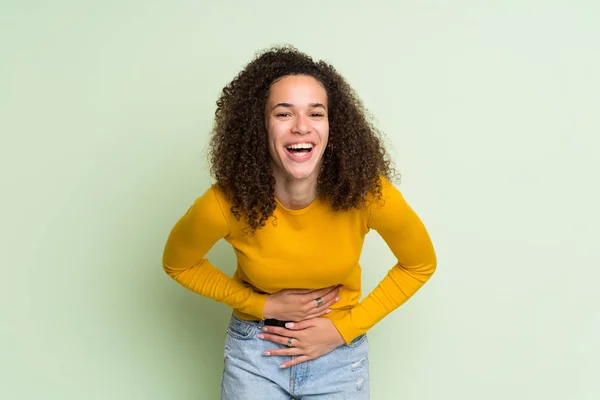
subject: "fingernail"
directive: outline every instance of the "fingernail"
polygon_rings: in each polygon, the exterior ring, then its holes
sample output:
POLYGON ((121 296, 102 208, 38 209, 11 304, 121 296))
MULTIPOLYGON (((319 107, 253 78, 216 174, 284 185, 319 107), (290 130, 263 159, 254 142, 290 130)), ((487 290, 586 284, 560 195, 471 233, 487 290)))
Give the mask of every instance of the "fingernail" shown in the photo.
POLYGON ((269 351, 265 351, 263 354, 266 356, 270 356, 270 352, 269 351))
POLYGON ((335 299, 336 302, 340 300, 340 298, 338 295, 335 299))
POLYGON ((285 324, 286 328, 294 328, 295 324, 292 322, 288 323, 285 324))
POLYGON ((260 339, 264 339, 264 335, 263 334, 259 334, 256 336, 260 339))
POLYGON ((329 309, 328 309, 327 308, 326 313, 329 313, 333 310, 329 309))
POLYGON ((288 367, 285 365, 280 365, 279 368, 282 369, 288 367))
POLYGON ((262 330, 266 332, 268 332, 268 328, 266 327, 262 327, 262 330))

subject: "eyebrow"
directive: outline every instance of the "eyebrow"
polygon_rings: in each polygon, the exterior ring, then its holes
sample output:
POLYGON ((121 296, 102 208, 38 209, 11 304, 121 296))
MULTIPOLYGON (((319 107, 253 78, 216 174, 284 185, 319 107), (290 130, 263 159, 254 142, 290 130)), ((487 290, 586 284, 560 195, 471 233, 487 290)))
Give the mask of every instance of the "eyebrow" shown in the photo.
MULTIPOLYGON (((278 107, 294 108, 293 107, 295 106, 293 104, 289 103, 279 103, 272 107, 272 110, 278 107)), ((309 106, 309 108, 322 108, 326 110, 327 109, 325 105, 321 103, 310 103, 309 106)))

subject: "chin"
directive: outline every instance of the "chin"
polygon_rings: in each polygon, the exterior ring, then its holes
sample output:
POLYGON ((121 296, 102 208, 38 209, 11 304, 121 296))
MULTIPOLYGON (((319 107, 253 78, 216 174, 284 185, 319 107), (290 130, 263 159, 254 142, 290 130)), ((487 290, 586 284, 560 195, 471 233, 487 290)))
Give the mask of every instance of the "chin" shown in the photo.
POLYGON ((286 170, 287 174, 290 178, 296 179, 298 180, 307 179, 313 176, 316 176, 315 171, 316 173, 316 170, 313 166, 313 168, 291 169, 286 170))

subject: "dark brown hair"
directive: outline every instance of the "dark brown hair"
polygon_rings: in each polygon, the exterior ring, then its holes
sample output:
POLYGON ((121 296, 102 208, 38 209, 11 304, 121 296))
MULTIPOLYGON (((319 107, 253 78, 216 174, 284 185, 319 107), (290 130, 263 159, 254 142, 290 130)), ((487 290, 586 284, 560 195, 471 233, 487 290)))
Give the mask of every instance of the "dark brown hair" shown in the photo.
POLYGON ((243 216, 251 232, 263 226, 272 215, 276 206, 274 191, 275 185, 268 148, 268 137, 265 125, 265 108, 271 85, 282 77, 292 75, 310 75, 324 86, 328 97, 329 139, 323 157, 322 169, 318 175, 318 195, 328 200, 334 210, 345 210, 365 206, 368 194, 380 200, 382 190, 380 176, 390 178, 393 172, 378 131, 370 121, 361 102, 354 91, 339 73, 328 63, 321 61, 315 62, 307 55, 290 46, 279 46, 262 51, 224 88, 218 100, 212 137, 210 143, 211 172, 216 179, 216 183, 232 203, 232 212, 238 220, 243 216))

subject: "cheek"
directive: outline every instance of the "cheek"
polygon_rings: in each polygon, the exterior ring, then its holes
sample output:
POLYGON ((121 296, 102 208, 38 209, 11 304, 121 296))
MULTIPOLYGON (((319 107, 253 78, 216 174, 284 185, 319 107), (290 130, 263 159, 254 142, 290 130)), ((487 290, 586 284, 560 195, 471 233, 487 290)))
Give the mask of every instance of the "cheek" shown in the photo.
POLYGON ((329 127, 328 123, 325 123, 323 127, 322 127, 320 131, 321 133, 321 139, 325 142, 327 143, 328 142, 329 134, 329 127))
POLYGON ((267 124, 266 130, 268 138, 268 141, 270 145, 276 141, 277 136, 276 131, 276 127, 272 124, 267 124))
POLYGON ((288 138, 290 134, 291 127, 290 123, 280 121, 276 123, 271 123, 268 127, 269 142, 271 142, 275 145, 281 144, 287 136, 288 138))
POLYGON ((268 143, 268 150, 272 157, 273 156, 276 154, 276 148, 277 148, 276 144, 276 140, 271 136, 269 136, 268 143))
POLYGON ((278 131, 276 126, 270 125, 272 126, 268 126, 267 130, 268 140, 268 144, 269 152, 273 155, 277 152, 278 144, 280 141, 280 136, 281 136, 278 131))

